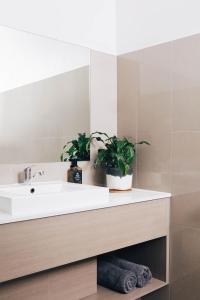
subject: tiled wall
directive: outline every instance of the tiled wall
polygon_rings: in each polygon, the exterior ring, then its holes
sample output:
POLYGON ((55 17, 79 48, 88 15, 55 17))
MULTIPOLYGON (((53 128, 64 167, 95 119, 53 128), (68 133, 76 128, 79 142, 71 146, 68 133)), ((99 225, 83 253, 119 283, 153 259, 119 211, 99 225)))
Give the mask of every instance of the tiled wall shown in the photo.
POLYGON ((118 135, 127 135, 137 140, 146 139, 151 142, 151 147, 139 146, 137 159, 135 185, 140 187, 172 192, 173 196, 171 207, 171 268, 170 276, 171 286, 170 290, 171 300, 195 300, 200 299, 200 286, 199 282, 200 276, 200 74, 200 34, 120 56, 118 60, 118 135))

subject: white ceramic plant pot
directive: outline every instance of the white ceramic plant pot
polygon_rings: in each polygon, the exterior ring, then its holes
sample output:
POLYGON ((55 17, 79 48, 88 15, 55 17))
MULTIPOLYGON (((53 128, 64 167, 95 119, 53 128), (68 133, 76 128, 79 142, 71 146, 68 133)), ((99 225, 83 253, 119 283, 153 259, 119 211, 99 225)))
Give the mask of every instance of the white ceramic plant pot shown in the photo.
POLYGON ((120 173, 119 172, 113 169, 114 170, 109 170, 106 175, 106 179, 107 187, 111 190, 116 190, 123 191, 130 190, 132 187, 133 178, 133 174, 131 170, 128 175, 124 176, 120 176, 120 175, 116 173, 120 173))

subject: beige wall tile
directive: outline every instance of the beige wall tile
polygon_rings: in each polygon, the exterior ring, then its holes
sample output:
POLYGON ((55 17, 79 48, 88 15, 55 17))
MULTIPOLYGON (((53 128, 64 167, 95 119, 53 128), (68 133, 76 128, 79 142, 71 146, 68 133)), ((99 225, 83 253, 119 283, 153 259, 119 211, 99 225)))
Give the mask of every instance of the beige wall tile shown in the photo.
MULTIPOLYGON (((183 81, 182 88, 183 89, 174 88, 174 93, 173 100, 174 98, 173 109, 173 124, 174 130, 192 130, 190 131, 196 130, 200 130, 200 117, 199 119, 200 111, 200 86, 192 88, 193 87, 188 87, 183 81)), ((173 76, 177 76, 179 75, 175 75, 173 76)))
POLYGON ((192 193, 200 190, 199 182, 200 178, 200 160, 199 156, 200 150, 200 132, 196 131, 193 132, 190 131, 186 132, 174 132, 172 135, 172 183, 173 181, 172 190, 174 195, 180 194, 184 194, 189 192, 192 193))
POLYGON ((199 77, 200 63, 199 57, 200 49, 200 35, 198 34, 187 38, 178 40, 173 43, 173 71, 172 75, 174 108, 173 111, 173 124, 174 130, 200 130, 200 101, 199 103, 200 95, 200 75, 199 77))
POLYGON ((140 131, 152 131, 171 130, 171 103, 172 98, 171 87, 171 45, 172 44, 168 43, 154 47, 148 48, 141 51, 139 59, 139 91, 138 114, 138 127, 140 131))
POLYGON ((177 224, 181 224, 187 226, 198 227, 199 229, 200 223, 200 184, 199 186, 200 178, 200 161, 199 157, 200 149, 200 132, 196 131, 189 131, 187 132, 174 132, 172 135, 172 143, 173 147, 172 154, 172 190, 173 196, 171 204, 171 214, 172 222, 177 224))
POLYGON ((200 270, 200 230, 195 228, 189 227, 179 226, 172 223, 171 240, 171 278, 170 282, 174 282, 189 275, 192 275, 196 270, 200 270))
MULTIPOLYGON (((138 127, 140 131, 150 131, 152 132, 163 131, 163 135, 165 131, 171 131, 171 93, 169 88, 169 91, 164 93, 155 92, 155 93, 141 95, 140 100, 138 106, 138 127)), ((170 89, 170 84, 169 87, 170 89)))
POLYGON ((197 270, 197 271, 188 276, 185 277, 171 284, 170 300, 198 300, 199 298, 199 288, 200 274, 200 270, 197 270))
POLYGON ((148 140, 151 144, 150 146, 142 145, 137 145, 137 167, 138 187, 140 187, 164 191, 170 191, 170 167, 171 137, 169 132, 159 131, 152 131, 142 132, 138 131, 138 141, 143 140, 148 140))
POLYGON ((134 141, 137 137, 137 107, 139 96, 139 82, 138 84, 139 76, 139 71, 138 64, 137 60, 134 60, 134 56, 132 57, 128 56, 122 56, 118 58, 118 64, 117 68, 118 72, 118 136, 126 136, 132 138, 134 141))
POLYGON ((195 228, 200 228, 200 191, 196 192, 193 192, 187 193, 180 195, 173 196, 171 202, 171 220, 173 223, 185 226, 189 226, 195 228))
MULTIPOLYGON (((18 181, 18 174, 14 174, 13 169, 13 165, 7 164, 0 164, 0 184, 3 184, 14 183, 18 181)), ((17 171, 19 171, 23 170, 19 168, 19 170, 17 171)))

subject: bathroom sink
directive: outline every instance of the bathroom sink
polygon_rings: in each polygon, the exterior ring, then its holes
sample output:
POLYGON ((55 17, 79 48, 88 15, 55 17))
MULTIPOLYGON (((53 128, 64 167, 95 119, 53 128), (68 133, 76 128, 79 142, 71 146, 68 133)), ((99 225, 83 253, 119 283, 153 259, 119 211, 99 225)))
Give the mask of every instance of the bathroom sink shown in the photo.
POLYGON ((4 186, 0 186, 0 211, 2 211, 12 215, 41 213, 48 212, 55 212, 79 208, 82 208, 97 204, 100 204, 108 201, 109 197, 109 191, 107 188, 94 186, 90 185, 86 185, 76 184, 64 182, 47 182, 41 183, 32 183, 31 185, 17 184, 13 184, 4 186))

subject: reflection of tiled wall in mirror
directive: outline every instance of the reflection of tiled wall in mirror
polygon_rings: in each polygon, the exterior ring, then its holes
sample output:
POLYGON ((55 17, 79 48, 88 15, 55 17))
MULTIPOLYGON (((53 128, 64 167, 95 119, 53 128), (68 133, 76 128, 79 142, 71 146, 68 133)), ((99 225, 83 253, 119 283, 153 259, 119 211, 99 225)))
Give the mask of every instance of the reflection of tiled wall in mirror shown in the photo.
POLYGON ((85 132, 89 133, 90 129, 89 125, 90 121, 89 94, 89 67, 87 66, 75 70, 27 85, 0 94, 0 109, 1 113, 0 128, 0 163, 44 162, 59 161, 61 151, 64 144, 75 137, 78 132, 85 132))

